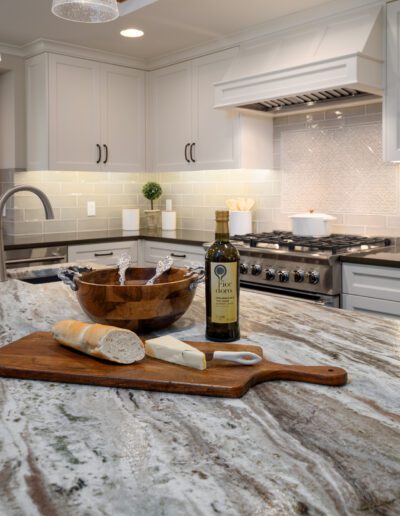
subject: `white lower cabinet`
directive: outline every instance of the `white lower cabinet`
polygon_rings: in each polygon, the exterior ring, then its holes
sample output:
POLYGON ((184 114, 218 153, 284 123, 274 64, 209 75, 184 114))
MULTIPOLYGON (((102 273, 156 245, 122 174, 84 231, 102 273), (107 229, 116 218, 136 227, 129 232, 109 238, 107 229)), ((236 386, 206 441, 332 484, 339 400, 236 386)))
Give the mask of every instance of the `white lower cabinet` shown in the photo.
POLYGON ((84 261, 98 263, 106 265, 116 265, 119 257, 123 252, 128 253, 132 258, 132 263, 137 264, 138 260, 138 241, 122 241, 120 242, 108 242, 92 244, 77 245, 69 246, 68 249, 68 261, 72 262, 77 261, 84 261))
POLYGON ((400 268, 345 263, 342 267, 342 308, 369 312, 375 314, 393 318, 400 318, 400 268))
POLYGON ((168 255, 173 258, 175 266, 185 266, 204 265, 204 261, 205 251, 201 245, 198 246, 156 241, 142 241, 143 261, 143 266, 154 266, 160 259, 164 258, 168 255))

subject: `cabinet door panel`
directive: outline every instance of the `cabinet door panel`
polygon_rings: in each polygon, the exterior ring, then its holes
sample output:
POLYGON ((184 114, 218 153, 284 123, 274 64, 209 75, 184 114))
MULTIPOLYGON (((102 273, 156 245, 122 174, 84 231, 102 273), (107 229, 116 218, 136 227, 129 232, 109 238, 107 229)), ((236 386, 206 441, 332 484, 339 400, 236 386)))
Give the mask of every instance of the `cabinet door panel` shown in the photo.
POLYGON ((380 315, 386 317, 398 319, 400 318, 400 302, 397 302, 354 295, 343 294, 342 300, 343 308, 346 309, 367 312, 373 315, 380 315))
POLYGON ((227 168, 233 168, 239 161, 240 157, 238 139, 239 132, 238 128, 239 116, 234 110, 214 109, 214 83, 222 80, 238 50, 231 49, 226 51, 202 57, 193 61, 193 139, 196 143, 195 150, 196 165, 198 169, 227 168))
POLYGON ((173 171, 186 170, 194 167, 186 162, 184 154, 185 145, 192 141, 191 132, 191 63, 182 63, 177 65, 150 72, 150 96, 149 100, 150 122, 150 152, 149 156, 153 170, 169 170, 173 171))
POLYGON ((101 65, 101 74, 102 144, 106 144, 108 148, 108 162, 103 165, 104 169, 112 171, 144 171, 145 167, 145 107, 144 84, 144 72, 137 70, 111 65, 101 65))
POLYGON ((57 55, 50 55, 50 71, 49 84, 50 100, 49 104, 50 122, 50 168, 56 170, 98 170, 96 144, 100 144, 100 103, 99 80, 99 66, 96 62, 57 55))
POLYGON ((384 99, 383 139, 384 141, 384 159, 387 161, 400 161, 400 0, 387 5, 387 49, 386 78, 386 89, 384 99))

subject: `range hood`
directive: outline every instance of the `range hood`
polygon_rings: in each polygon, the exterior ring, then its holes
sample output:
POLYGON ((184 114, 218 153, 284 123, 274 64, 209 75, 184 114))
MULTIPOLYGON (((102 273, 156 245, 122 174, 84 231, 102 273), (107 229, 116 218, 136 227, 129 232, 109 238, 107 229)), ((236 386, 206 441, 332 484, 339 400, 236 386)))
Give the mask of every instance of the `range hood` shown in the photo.
POLYGON ((382 96, 384 84, 383 11, 381 5, 342 14, 245 42, 239 47, 237 56, 223 80, 214 84, 215 92, 215 108, 227 108, 238 107, 270 112, 276 115, 289 111, 313 108, 333 102, 342 104, 359 101, 375 100, 382 96))

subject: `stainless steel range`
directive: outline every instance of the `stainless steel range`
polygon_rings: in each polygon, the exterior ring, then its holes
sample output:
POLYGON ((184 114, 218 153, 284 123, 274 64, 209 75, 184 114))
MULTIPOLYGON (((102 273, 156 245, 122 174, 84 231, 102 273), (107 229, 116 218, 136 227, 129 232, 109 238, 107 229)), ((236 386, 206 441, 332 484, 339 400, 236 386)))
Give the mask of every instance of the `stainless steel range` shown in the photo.
POLYGON ((340 307, 341 279, 341 272, 340 255, 351 253, 367 251, 379 247, 384 247, 391 244, 390 239, 379 237, 367 237, 338 234, 333 234, 328 237, 315 238, 294 236, 291 232, 274 231, 270 233, 239 235, 231 236, 231 240, 238 249, 241 257, 240 272, 241 288, 248 288, 315 301, 328 306, 340 307))

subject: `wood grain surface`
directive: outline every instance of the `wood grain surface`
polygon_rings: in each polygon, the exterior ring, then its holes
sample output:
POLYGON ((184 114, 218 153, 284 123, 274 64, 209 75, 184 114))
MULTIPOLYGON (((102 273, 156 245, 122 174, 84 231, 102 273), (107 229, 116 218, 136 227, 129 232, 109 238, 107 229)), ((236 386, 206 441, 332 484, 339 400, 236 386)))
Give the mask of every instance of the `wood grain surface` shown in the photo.
MULTIPOLYGON (((337 386, 346 384, 347 374, 345 370, 334 366, 313 366, 276 364, 265 359, 255 366, 243 366, 216 360, 207 363, 207 370, 201 371, 147 357, 140 362, 129 365, 118 365, 88 356, 61 345, 47 332, 35 332, 0 349, 0 376, 15 378, 117 387, 189 394, 226 397, 241 397, 255 384, 271 380, 290 380, 337 386)), ((225 351, 250 351, 262 355, 261 347, 244 344, 232 344, 197 342, 187 342, 205 352, 220 350, 225 351)))

